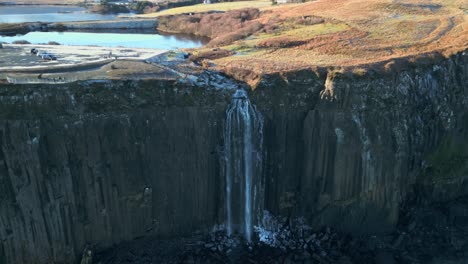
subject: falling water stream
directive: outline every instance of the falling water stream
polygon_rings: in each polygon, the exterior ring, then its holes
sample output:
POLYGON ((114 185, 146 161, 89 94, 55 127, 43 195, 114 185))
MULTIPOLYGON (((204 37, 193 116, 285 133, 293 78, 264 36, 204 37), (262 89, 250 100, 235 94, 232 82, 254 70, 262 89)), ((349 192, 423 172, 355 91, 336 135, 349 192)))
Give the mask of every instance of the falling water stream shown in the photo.
POLYGON ((242 234, 249 243, 252 239, 253 226, 258 219, 258 215, 262 210, 263 187, 261 175, 262 163, 263 123, 263 117, 250 102, 245 90, 238 89, 234 94, 230 105, 227 110, 225 133, 225 162, 226 186, 227 235, 231 236, 235 233, 242 234))

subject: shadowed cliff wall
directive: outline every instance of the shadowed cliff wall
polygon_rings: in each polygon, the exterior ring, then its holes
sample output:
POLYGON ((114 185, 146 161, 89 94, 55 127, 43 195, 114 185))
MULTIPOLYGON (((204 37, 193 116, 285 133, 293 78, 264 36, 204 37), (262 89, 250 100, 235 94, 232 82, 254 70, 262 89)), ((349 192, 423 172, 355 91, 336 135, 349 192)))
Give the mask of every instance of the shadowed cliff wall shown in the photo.
MULTIPOLYGON (((0 94, 0 263, 23 263, 72 262, 77 260, 86 244, 102 249, 124 240, 150 235, 165 237, 185 235, 197 230, 207 230, 215 224, 225 222, 224 181, 221 166, 225 112, 232 92, 162 80, 82 82, 57 85, 1 85, 0 94)), ((468 91, 467 56, 460 54, 438 65, 410 70, 386 76, 368 75, 363 77, 336 73, 319 76, 308 70, 266 77, 256 90, 250 92, 251 101, 265 117, 264 150, 265 208, 275 214, 306 217, 311 224, 319 226, 324 224, 355 232, 379 232, 391 229, 398 217, 398 209, 415 182, 423 184, 426 192, 433 193, 432 186, 465 186, 463 155, 453 150, 452 145, 466 144, 468 91), (448 180, 426 176, 434 166, 443 175, 444 164, 436 164, 431 154, 437 152, 461 155, 461 168, 448 180)), ((452 188, 451 197, 463 192, 463 188, 452 188)), ((436 187, 438 200, 445 195, 436 187)))
MULTIPOLYGON (((440 64, 414 68, 407 71, 380 76, 371 72, 364 76, 332 72, 320 77, 308 70, 271 76, 263 81, 253 94, 259 108, 266 116, 266 126, 267 169, 266 208, 277 214, 304 216, 316 226, 331 225, 355 233, 368 233, 388 231, 396 223, 400 206, 415 183, 425 182, 425 186, 448 186, 445 195, 453 197, 467 191, 465 179, 468 175, 468 170, 459 170, 448 179, 454 181, 450 190, 446 179, 438 179, 437 184, 421 173, 437 163, 431 155, 445 139, 456 138, 444 151, 458 158, 458 166, 465 168, 468 161, 466 151, 453 150, 453 146, 466 146, 468 124, 466 120, 468 96, 468 56, 460 54, 440 64)), ((450 160, 451 155, 444 158, 450 160)))
POLYGON ((0 212, 0 234, 2 238, 3 263, 48 263, 52 261, 72 262, 80 255, 84 245, 89 244, 99 248, 109 247, 114 243, 150 234, 162 236, 185 235, 197 229, 209 228, 218 221, 219 177, 218 147, 222 138, 222 123, 224 115, 223 97, 205 88, 184 87, 182 92, 176 84, 162 81, 133 83, 129 82, 79 83, 63 86, 2 86, 2 112, 4 116, 0 122, 0 212), (219 101, 222 107, 216 106, 219 101))

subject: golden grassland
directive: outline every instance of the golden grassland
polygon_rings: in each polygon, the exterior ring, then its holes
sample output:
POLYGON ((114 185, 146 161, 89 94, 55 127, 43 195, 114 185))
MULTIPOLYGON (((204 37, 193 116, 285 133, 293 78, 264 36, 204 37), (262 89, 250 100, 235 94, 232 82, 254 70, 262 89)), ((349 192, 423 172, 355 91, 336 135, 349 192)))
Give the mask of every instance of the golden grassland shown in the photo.
POLYGON ((235 2, 225 2, 209 4, 200 4, 175 8, 167 9, 159 12, 141 15, 141 17, 155 17, 169 15, 173 15, 185 13, 196 13, 212 11, 228 11, 237 9, 248 8, 261 8, 270 7, 273 3, 270 1, 239 1, 235 2))
MULTIPOLYGON (((218 69, 249 69, 260 74, 314 66, 325 67, 359 67, 400 58, 412 59, 422 55, 435 54, 446 57, 468 48, 468 1, 462 0, 317 0, 309 3, 270 6, 260 7, 260 14, 248 20, 240 20, 240 26, 228 25, 232 28, 244 28, 255 23, 262 23, 263 29, 241 39, 232 37, 233 33, 230 29, 225 34, 231 36, 232 42, 218 41, 223 38, 223 33, 212 36, 213 40, 208 47, 194 52, 199 53, 207 52, 214 47, 234 51, 234 55, 212 59, 218 69)), ((205 26, 201 23, 208 20, 215 29, 222 19, 213 18, 201 21, 197 26, 205 26)), ((183 12, 197 12, 199 7, 185 7, 183 12)), ((240 7, 249 7, 248 2, 228 3, 240 7)), ((205 5, 203 11, 210 9, 213 5, 205 5)))
MULTIPOLYGON (((436 57, 445 57, 468 49, 468 0, 317 0, 301 4, 271 5, 271 1, 250 1, 218 3, 207 5, 202 4, 170 9, 142 16, 147 17, 157 17, 160 22, 159 30, 163 31, 195 34, 212 38, 208 47, 192 51, 199 62, 205 57, 215 64, 204 63, 219 70, 234 71, 247 70, 259 74, 310 67, 353 67, 366 70, 367 65, 386 64, 385 68, 400 67, 396 60, 403 58, 408 61, 417 61, 421 56, 436 57), (223 14, 208 14, 207 11, 228 11, 223 14), (260 10, 252 11, 252 7, 260 10)), ((57 0, 36 0, 36 2, 48 2, 57 0)))

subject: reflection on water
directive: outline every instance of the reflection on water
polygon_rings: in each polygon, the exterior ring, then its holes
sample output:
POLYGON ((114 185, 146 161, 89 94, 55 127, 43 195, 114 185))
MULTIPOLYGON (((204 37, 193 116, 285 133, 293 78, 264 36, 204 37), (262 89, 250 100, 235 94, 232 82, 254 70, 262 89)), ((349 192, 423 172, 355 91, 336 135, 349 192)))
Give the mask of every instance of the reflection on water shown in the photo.
POLYGON ((94 29, 90 30, 86 29, 78 30, 66 31, 69 32, 74 32, 97 33, 107 33, 130 34, 157 34, 168 37, 174 37, 178 41, 193 41, 201 43, 202 45, 206 45, 211 39, 207 37, 198 36, 193 34, 171 33, 162 32, 152 29, 94 29))
POLYGON ((0 6, 0 23, 8 23, 39 22, 60 22, 79 21, 102 20, 111 20, 117 18, 117 15, 113 14, 109 14, 105 15, 93 13, 88 13, 84 7, 72 6, 35 5, 28 5, 26 6, 0 6))
POLYGON ((195 41, 199 43, 202 43, 202 45, 207 45, 211 38, 198 36, 197 35, 187 34, 174 34, 162 32, 158 32, 158 34, 159 34, 166 37, 172 37, 176 39, 178 41, 184 42, 185 41, 195 41))
POLYGON ((145 34, 113 33, 98 33, 76 32, 31 32, 27 34, 10 37, 0 36, 0 42, 6 42, 10 43, 19 40, 25 40, 34 44, 48 43, 50 41, 54 41, 64 45, 89 45, 113 47, 146 48, 165 49, 190 48, 195 48, 203 45, 207 42, 200 39, 191 38, 187 36, 175 35, 145 34))

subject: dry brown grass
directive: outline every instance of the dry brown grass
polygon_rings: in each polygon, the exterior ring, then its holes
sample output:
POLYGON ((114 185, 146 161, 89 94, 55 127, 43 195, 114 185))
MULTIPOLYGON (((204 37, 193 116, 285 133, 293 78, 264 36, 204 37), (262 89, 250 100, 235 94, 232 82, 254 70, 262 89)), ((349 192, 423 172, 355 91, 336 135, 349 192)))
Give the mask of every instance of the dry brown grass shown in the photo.
POLYGON ((218 48, 214 49, 202 50, 190 55, 189 58, 192 61, 199 64, 205 60, 212 60, 221 58, 229 56, 234 54, 234 52, 228 50, 222 49, 216 49, 218 48))
POLYGON ((259 42, 256 47, 263 48, 288 48, 305 45, 308 42, 301 40, 299 40, 292 38, 284 36, 280 36, 280 37, 273 38, 269 38, 259 42))
POLYGON ((211 11, 230 11, 238 9, 253 8, 263 8, 271 6, 271 1, 265 0, 261 0, 257 1, 242 1, 222 2, 210 4, 208 5, 204 4, 200 4, 180 7, 172 8, 160 11, 155 13, 140 15, 142 17, 157 17, 171 15, 177 15, 187 13, 205 13, 211 11))
POLYGON ((340 66, 364 69, 378 65, 383 70, 403 69, 412 64, 426 64, 443 57, 468 49, 468 25, 467 18, 468 2, 457 0, 404 0, 396 2, 389 0, 319 0, 309 3, 275 7, 264 9, 261 15, 255 20, 263 24, 263 32, 268 27, 273 28, 268 33, 257 33, 242 42, 235 42, 225 47, 234 50, 250 47, 247 52, 241 52, 236 56, 220 58, 214 61, 218 69, 222 70, 235 68, 254 71, 258 74, 271 73, 287 70, 314 66, 327 67, 340 66))
POLYGON ((185 14, 173 16, 164 16, 159 18, 159 23, 158 30, 168 32, 175 32, 187 34, 192 34, 200 36, 208 37, 212 39, 208 46, 214 47, 225 46, 230 44, 238 40, 244 39, 263 29, 263 24, 255 20, 260 16, 260 10, 253 8, 235 10, 224 13, 212 13, 190 14, 185 14))
POLYGON ((250 21, 259 17, 260 13, 259 9, 249 8, 237 10, 222 13, 208 13, 190 14, 174 15, 159 17, 159 23, 158 30, 169 32, 176 32, 188 34, 193 34, 213 38, 228 34, 233 33, 239 30, 244 30, 250 26, 250 21))
POLYGON ((424 65, 464 50, 468 49, 468 2, 464 0, 317 0, 309 3, 284 5, 261 8, 260 12, 255 9, 214 14, 198 14, 161 17, 161 28, 177 32, 192 33, 212 38, 209 46, 235 51, 236 55, 221 56, 211 59, 218 70, 224 71, 240 79, 253 83, 263 74, 314 67, 340 67, 348 69, 358 75, 365 75, 371 67, 384 71, 404 70, 412 65, 424 65))

